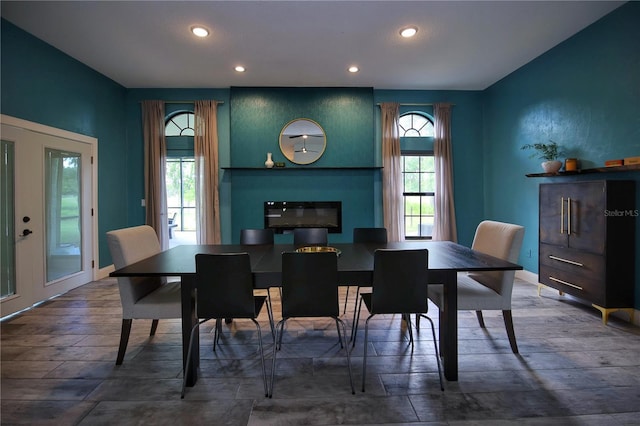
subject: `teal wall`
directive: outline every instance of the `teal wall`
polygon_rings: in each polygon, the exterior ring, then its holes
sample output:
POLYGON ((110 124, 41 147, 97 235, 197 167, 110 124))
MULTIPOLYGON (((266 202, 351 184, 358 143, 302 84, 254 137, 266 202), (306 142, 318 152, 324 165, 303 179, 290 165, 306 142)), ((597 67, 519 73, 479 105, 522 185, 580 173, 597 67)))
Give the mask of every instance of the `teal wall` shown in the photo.
POLYGON ((128 169, 126 160, 127 140, 124 126, 126 89, 3 19, 0 21, 2 66, 0 78, 0 113, 7 115, 93 137, 98 139, 98 197, 99 265, 104 266, 111 263, 104 235, 106 231, 127 226, 129 222, 124 212, 129 204, 128 191, 128 169))
MULTIPOLYGON (((484 149, 482 159, 484 166, 484 192, 485 212, 487 217, 519 223, 527 227, 520 261, 526 269, 537 273, 538 215, 538 188, 540 183, 594 179, 631 179, 636 181, 636 206, 640 208, 640 177, 638 173, 618 173, 560 178, 526 178, 524 174, 540 172, 539 160, 529 159, 529 153, 520 149, 523 144, 554 140, 566 148, 566 156, 579 157, 584 168, 603 166, 605 160, 640 155, 640 2, 631 2, 626 4, 487 89, 484 94, 484 149)), ((640 268, 636 266, 635 308, 640 308, 640 268)), ((636 223, 636 252, 640 254, 640 223, 636 223)))

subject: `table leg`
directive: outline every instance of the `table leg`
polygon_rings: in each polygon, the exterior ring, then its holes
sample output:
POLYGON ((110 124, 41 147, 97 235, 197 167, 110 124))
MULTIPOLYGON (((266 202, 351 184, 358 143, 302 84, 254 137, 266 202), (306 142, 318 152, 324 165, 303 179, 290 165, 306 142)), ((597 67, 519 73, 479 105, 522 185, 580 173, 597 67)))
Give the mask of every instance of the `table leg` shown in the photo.
POLYGON ((443 285, 443 306, 440 312, 440 322, 439 326, 440 336, 440 348, 443 359, 445 378, 450 381, 458 381, 458 336, 457 313, 457 273, 453 271, 445 273, 443 285))
MULTIPOLYGON (((181 281, 182 323, 183 371, 185 367, 187 360, 190 335, 192 329, 198 320, 196 316, 195 305, 195 281, 193 276, 182 276, 181 281)), ((197 328, 194 333, 194 339, 189 371, 186 371, 187 378, 186 385, 190 387, 194 386, 197 381, 197 373, 199 365, 199 331, 197 328)))

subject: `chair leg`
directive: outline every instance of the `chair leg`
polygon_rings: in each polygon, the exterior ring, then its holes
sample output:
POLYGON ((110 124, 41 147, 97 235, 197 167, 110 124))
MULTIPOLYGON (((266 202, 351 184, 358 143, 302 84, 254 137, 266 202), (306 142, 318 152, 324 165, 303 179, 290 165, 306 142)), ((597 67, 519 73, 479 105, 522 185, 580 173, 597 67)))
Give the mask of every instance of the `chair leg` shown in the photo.
POLYGON ((130 334, 132 322, 132 319, 123 319, 122 323, 121 332, 121 337, 117 356, 116 365, 121 365, 123 361, 125 354, 130 334))
POLYGON ((215 326, 213 342, 213 349, 214 353, 216 349, 216 344, 219 343, 220 336, 222 333, 222 327, 221 320, 219 317, 217 320, 216 318, 215 326))
POLYGON ((346 288, 346 293, 344 305, 343 312, 343 314, 346 314, 347 305, 349 296, 350 286, 347 285, 346 288))
POLYGON ((354 327, 356 327, 357 329, 356 315, 358 304, 360 288, 361 287, 357 286, 356 289, 354 304, 354 311, 352 324, 351 329, 351 338, 353 338, 354 334, 354 327))
POLYGON ((424 315, 420 315, 427 319, 430 323, 432 332, 433 341, 434 343, 435 353, 437 364, 441 391, 444 391, 443 380, 442 372, 440 362, 440 358, 438 350, 438 346, 435 331, 435 327, 433 321, 428 316, 424 315))
POLYGON ((269 320, 270 330, 271 328, 272 340, 275 345, 275 331, 273 314, 271 297, 270 294, 270 289, 267 289, 267 312, 269 320))
POLYGON ((360 298, 360 303, 359 301, 358 307, 354 312, 354 322, 352 325, 351 342, 352 340, 352 348, 355 347, 356 339, 356 337, 360 315, 362 303, 362 298, 360 298), (357 311, 357 315, 356 317, 356 313, 357 311))
MULTIPOLYGON (((350 383, 352 394, 355 394, 355 390, 353 380, 349 349, 347 347, 346 351, 348 368, 350 383)), ((341 325, 343 330, 344 340, 344 346, 341 338, 341 348, 345 348, 347 346, 346 335, 346 327, 344 323, 340 318, 334 317, 336 321, 338 328, 339 336, 341 331, 339 329, 341 325)))
POLYGON ((476 314, 480 327, 482 328, 486 328, 483 318, 482 311, 477 309, 476 314))
POLYGON ((150 334, 150 336, 154 336, 156 332, 159 320, 158 319, 154 319, 152 322, 150 334))
POLYGON ((513 354, 518 354, 519 353, 517 345, 516 340, 513 324, 512 314, 511 310, 503 310, 503 316, 506 329, 510 344, 513 354))
POLYGON ((365 392, 366 370, 367 353, 368 341, 368 328, 369 320, 375 315, 371 313, 365 322, 364 350, 363 357, 363 362, 362 385, 362 392, 365 392))
MULTIPOLYGON (((270 390, 268 394, 269 398, 272 398, 274 386, 275 379, 276 361, 276 357, 278 348, 278 344, 274 344, 273 351, 272 363, 271 380, 271 385, 270 390)), ((279 340, 281 345, 283 330, 284 332, 284 323, 286 322, 286 318, 284 318, 280 321, 279 321, 275 328, 276 330, 276 343, 278 340, 278 326, 280 329, 280 333, 279 340)))
POLYGON ((402 318, 406 321, 409 337, 410 343, 413 350, 414 345, 414 341, 413 337, 411 320, 410 315, 411 314, 402 314, 402 318))
MULTIPOLYGON (((338 337, 341 349, 344 348, 343 344, 342 337, 340 329, 340 325, 339 321, 341 321, 336 317, 333 319, 335 320, 338 334, 338 337)), ((346 340, 346 334, 345 335, 345 342, 346 340)), ((346 333, 346 330, 344 330, 345 332, 346 333)))
POLYGON ((259 345, 261 360, 263 379, 264 388, 265 392, 265 397, 269 397, 269 390, 267 382, 264 353, 262 339, 261 329, 259 324, 253 317, 252 320, 256 326, 258 331, 259 345))

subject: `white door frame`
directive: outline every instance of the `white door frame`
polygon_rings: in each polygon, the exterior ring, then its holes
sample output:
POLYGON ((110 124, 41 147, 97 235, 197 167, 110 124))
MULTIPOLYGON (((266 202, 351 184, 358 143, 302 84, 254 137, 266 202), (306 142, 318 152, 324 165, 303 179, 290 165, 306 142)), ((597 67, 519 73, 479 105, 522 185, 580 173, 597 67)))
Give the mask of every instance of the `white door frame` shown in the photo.
MULTIPOLYGON (((29 131, 66 139, 77 142, 83 143, 89 146, 92 164, 91 171, 91 198, 89 202, 93 213, 91 223, 91 238, 92 242, 91 247, 85 248, 91 252, 85 252, 84 255, 89 256, 93 261, 90 275, 92 280, 96 280, 97 276, 98 266, 96 262, 98 261, 98 212, 97 208, 98 168, 97 154, 98 140, 92 137, 48 126, 9 116, 0 114, 0 124, 10 126, 29 131)), ((20 231, 16 227, 16 232, 20 231)))

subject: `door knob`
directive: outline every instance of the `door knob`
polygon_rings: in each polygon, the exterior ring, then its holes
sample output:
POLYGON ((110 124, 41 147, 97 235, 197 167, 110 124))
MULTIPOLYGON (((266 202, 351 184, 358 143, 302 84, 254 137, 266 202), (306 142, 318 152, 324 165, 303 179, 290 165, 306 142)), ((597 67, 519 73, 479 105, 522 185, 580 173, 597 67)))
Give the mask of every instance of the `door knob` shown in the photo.
POLYGON ((34 232, 28 229, 24 229, 21 235, 19 236, 24 237, 28 236, 28 235, 33 233, 34 232))
POLYGON ((30 217, 28 216, 24 216, 22 220, 23 220, 24 223, 28 223, 30 221, 30 217))

